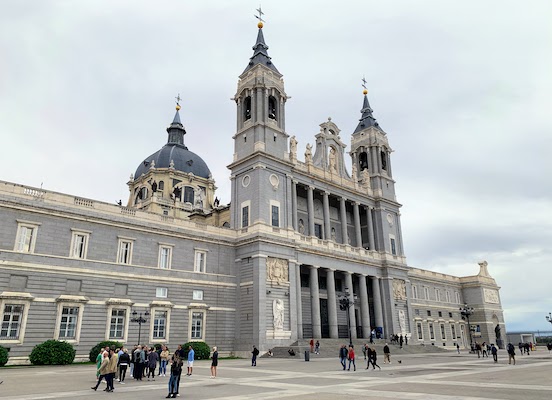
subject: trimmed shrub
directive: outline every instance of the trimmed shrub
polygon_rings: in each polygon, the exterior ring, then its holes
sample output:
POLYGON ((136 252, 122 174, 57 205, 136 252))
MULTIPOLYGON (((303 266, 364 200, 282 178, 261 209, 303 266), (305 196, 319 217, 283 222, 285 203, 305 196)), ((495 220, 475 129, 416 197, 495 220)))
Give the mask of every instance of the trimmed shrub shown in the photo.
POLYGON ((189 356, 188 355, 188 349, 190 345, 191 345, 194 350, 195 354, 194 355, 194 359, 198 360, 205 359, 209 359, 210 355, 210 347, 204 342, 189 342, 187 343, 182 345, 182 347, 185 353, 185 357, 189 356))
POLYGON ((123 343, 122 343, 115 341, 102 341, 96 345, 90 350, 89 354, 89 358, 91 362, 95 362, 98 355, 101 349, 106 347, 106 346, 110 347, 119 348, 123 347, 123 343))
POLYGON ((4 366, 8 362, 9 354, 9 349, 2 346, 0 346, 0 367, 4 366))
POLYGON ((34 347, 29 357, 30 362, 34 365, 64 365, 72 363, 75 357, 76 351, 71 344, 64 341, 48 340, 34 347))

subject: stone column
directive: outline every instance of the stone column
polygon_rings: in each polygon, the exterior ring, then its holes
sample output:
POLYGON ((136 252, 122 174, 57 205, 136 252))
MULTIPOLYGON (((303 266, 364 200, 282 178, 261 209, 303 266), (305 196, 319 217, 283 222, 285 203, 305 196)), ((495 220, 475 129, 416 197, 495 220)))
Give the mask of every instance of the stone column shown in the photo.
POLYGON ((323 206, 324 220, 324 224, 325 240, 330 240, 331 238, 330 212, 329 207, 329 192, 325 191, 323 193, 323 206))
POLYGON ((312 330, 313 334, 313 338, 321 338, 321 328, 320 305, 319 295, 318 274, 318 267, 314 266, 310 266, 310 282, 311 306, 312 330))
POLYGON ((314 216, 313 195, 314 187, 309 185, 308 190, 307 196, 308 216, 308 227, 309 229, 308 236, 313 236, 315 235, 314 224, 314 216))
POLYGON ((391 163, 390 154, 391 154, 388 150, 386 153, 387 168, 387 172, 389 177, 392 177, 391 163))
MULTIPOLYGON (((379 277, 372 277, 372 290, 374 303, 375 321, 376 327, 383 327, 383 316, 381 296, 379 277)), ((387 336, 387 331, 383 333, 387 336)))
POLYGON ((338 339, 338 328, 337 309, 337 305, 335 287, 335 278, 334 274, 335 270, 331 269, 327 269, 327 293, 329 329, 330 338, 338 339))
POLYGON ((348 244, 347 224, 346 211, 346 198, 341 197, 343 198, 340 198, 340 215, 342 231, 342 243, 344 244, 348 244))
POLYGON ((297 324, 297 338, 302 340, 303 336, 303 329, 302 306, 302 298, 301 275, 301 268, 300 264, 296 264, 295 272, 296 274, 296 302, 297 324))
POLYGON ((353 206, 354 228, 355 228, 356 244, 355 242, 356 247, 362 247, 362 241, 361 228, 359 210, 359 203, 354 201, 353 206))
POLYGON ((292 179, 292 222, 293 228, 296 232, 298 230, 298 226, 297 205, 297 181, 296 181, 292 179))
POLYGON ((371 147, 372 159, 372 171, 374 174, 380 172, 379 167, 379 161, 377 151, 377 147, 371 147))
POLYGON ((369 246, 370 250, 376 250, 375 247, 374 233, 373 224, 372 211, 372 207, 368 207, 366 208, 367 220, 368 230, 369 246))
POLYGON ((366 280, 367 275, 360 275, 359 278, 360 303, 361 309, 361 320, 363 336, 365 338, 369 338, 371 330, 370 321, 370 317, 368 296, 366 280))
MULTIPOLYGON (((351 339, 357 339, 356 326, 355 306, 353 305, 348 309, 350 320, 351 339)), ((349 300, 352 304, 354 301, 353 284, 352 277, 352 273, 348 271, 344 272, 345 276, 345 287, 349 289, 349 300)))

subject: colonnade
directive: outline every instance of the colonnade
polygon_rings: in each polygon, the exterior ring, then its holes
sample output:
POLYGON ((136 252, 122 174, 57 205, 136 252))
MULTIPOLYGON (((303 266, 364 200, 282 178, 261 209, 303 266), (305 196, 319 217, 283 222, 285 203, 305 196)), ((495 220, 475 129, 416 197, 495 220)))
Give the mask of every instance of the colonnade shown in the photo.
MULTIPOLYGON (((326 270, 326 279, 329 334, 330 338, 339 338, 337 308, 338 301, 335 288, 335 273, 337 272, 343 275, 345 280, 344 288, 348 288, 349 300, 356 304, 350 308, 349 328, 353 339, 357 338, 357 326, 359 323, 364 338, 368 338, 371 332, 369 299, 368 296, 368 285, 371 285, 371 289, 373 296, 373 304, 375 327, 383 327, 383 313, 380 286, 380 278, 376 277, 370 277, 365 274, 356 274, 359 283, 358 288, 358 293, 354 292, 353 277, 353 273, 346 271, 337 271, 328 267, 326 270), (361 321, 357 321, 354 309, 356 305, 359 305, 361 321)), ((309 266, 309 285, 310 291, 312 334, 313 338, 322 338, 322 331, 320 305, 319 274, 320 267, 314 266, 309 266)), ((297 307, 298 317, 298 328, 301 333, 303 329, 302 312, 302 306, 297 307)), ((298 275, 300 275, 300 265, 297 266, 298 275)), ((301 294, 300 282, 297 288, 301 294)))
MULTIPOLYGON (((350 243, 356 247, 363 247, 362 239, 361 220, 361 212, 365 212, 367 219, 369 249, 375 250, 375 238, 372 212, 374 207, 360 204, 359 202, 352 202, 353 211, 354 239, 350 243)), ((330 193, 326 191, 322 191, 323 215, 323 239, 328 240, 332 239, 330 216, 330 193)), ((308 229, 308 235, 315 236, 314 195, 315 188, 312 186, 307 186, 307 208, 308 220, 306 226, 308 229)), ((347 199, 344 197, 338 197, 339 203, 339 217, 341 228, 341 243, 345 244, 349 244, 347 228, 347 199)), ((292 180, 292 223, 295 230, 299 230, 299 219, 297 213, 297 189, 298 181, 292 180)))

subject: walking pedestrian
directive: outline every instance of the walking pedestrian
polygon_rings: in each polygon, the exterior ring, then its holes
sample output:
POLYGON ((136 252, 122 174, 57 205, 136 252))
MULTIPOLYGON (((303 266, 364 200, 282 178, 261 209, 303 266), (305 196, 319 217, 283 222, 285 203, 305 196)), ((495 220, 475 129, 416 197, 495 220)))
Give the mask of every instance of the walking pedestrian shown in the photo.
MULTIPOLYGON (((375 370, 375 367, 379 367, 377 368, 381 370, 381 368, 377 363, 377 353, 375 347, 369 349, 369 356, 368 363, 372 365, 374 370, 375 370)), ((367 368, 368 370, 368 365, 367 368)))
POLYGON ((354 348, 353 345, 351 345, 349 346, 348 355, 348 361, 349 359, 348 367, 348 371, 350 371, 351 364, 353 365, 354 369, 354 371, 356 371, 355 356, 354 348))
POLYGON ((121 384, 125 384, 124 379, 125 381, 126 372, 128 367, 130 363, 130 357, 126 348, 124 348, 123 351, 122 355, 120 356, 118 360, 119 364, 119 381, 121 384))
POLYGON ((459 355, 460 353, 460 347, 458 343, 456 344, 457 352, 459 355))
POLYGON ((399 338, 399 344, 401 349, 402 349, 404 341, 403 335, 401 334, 399 338))
POLYGON ((478 343, 476 343, 475 346, 478 358, 481 358, 481 345, 478 343))
POLYGON ((314 349, 315 354, 319 354, 317 355, 321 354, 319 352, 320 346, 320 342, 317 340, 315 344, 315 351, 314 349))
POLYGON ((110 349, 109 356, 108 370, 107 379, 107 390, 105 391, 112 392, 114 389, 114 385, 113 385, 118 363, 118 356, 114 349, 110 349))
POLYGON ((252 361, 252 366, 256 366, 256 362, 258 354, 259 354, 259 350, 257 349, 255 345, 253 347, 252 354, 252 358, 251 363, 252 361))
POLYGON ((314 341, 315 340, 311 339, 309 345, 310 343, 310 353, 313 353, 314 349, 313 351, 314 347, 314 341))
POLYGON ((213 353, 211 359, 212 359, 211 370, 211 378, 215 379, 217 374, 218 358, 218 353, 217 348, 215 345, 213 348, 213 353))
POLYGON ((375 329, 372 329, 370 333, 370 344, 373 344, 374 342, 375 333, 375 329))
POLYGON ((188 350, 187 367, 187 376, 191 376, 193 371, 193 365, 195 357, 195 352, 192 346, 190 345, 188 350))
POLYGON ((511 364, 513 360, 513 362, 514 366, 516 364, 515 359, 515 348, 510 342, 507 347, 507 350, 509 358, 509 364, 511 364))
POLYGON ((345 345, 340 346, 339 355, 340 362, 344 371, 346 368, 346 361, 348 353, 348 352, 345 345))
POLYGON ((408 337, 406 333, 404 339, 405 345, 408 345, 408 337))
POLYGON ((482 357, 487 357, 488 359, 488 354, 487 349, 486 342, 483 342, 481 346, 482 350, 482 357))
POLYGON ((179 391, 180 375, 181 377, 182 367, 183 363, 181 358, 175 353, 172 358, 172 361, 170 371, 170 377, 168 385, 169 394, 165 398, 176 398, 179 391))
POLYGON ((364 360, 367 360, 367 346, 365 342, 362 347, 362 351, 364 356, 364 360))
MULTIPOLYGON (((99 374, 99 377, 97 381, 96 385, 91 387, 92 390, 96 391, 102 380, 105 379, 108 373, 109 359, 109 357, 108 352, 104 351, 102 354, 102 361, 98 370, 99 374)), ((104 390, 107 391, 107 388, 104 390)))
POLYGON ((96 378, 99 379, 100 375, 100 369, 103 359, 103 354, 105 350, 102 348, 97 356, 95 361, 96 361, 97 370, 96 374, 96 378))
POLYGON ((389 364, 391 363, 390 356, 390 349, 387 342, 385 345, 383 349, 384 355, 384 364, 389 363, 389 364))
POLYGON ((497 353, 498 353, 497 349, 493 343, 491 346, 491 351, 493 358, 494 362, 497 363, 497 353))

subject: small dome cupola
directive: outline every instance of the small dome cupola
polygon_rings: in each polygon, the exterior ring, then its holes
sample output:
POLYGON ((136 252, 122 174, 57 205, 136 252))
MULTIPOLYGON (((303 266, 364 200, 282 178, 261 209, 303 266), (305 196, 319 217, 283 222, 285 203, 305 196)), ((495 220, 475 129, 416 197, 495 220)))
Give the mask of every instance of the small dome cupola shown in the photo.
POLYGON ((184 136, 186 132, 180 119, 179 111, 181 108, 179 104, 180 100, 181 100, 179 96, 177 98, 176 112, 172 124, 167 128, 168 138, 168 144, 175 144, 184 146, 184 136))

